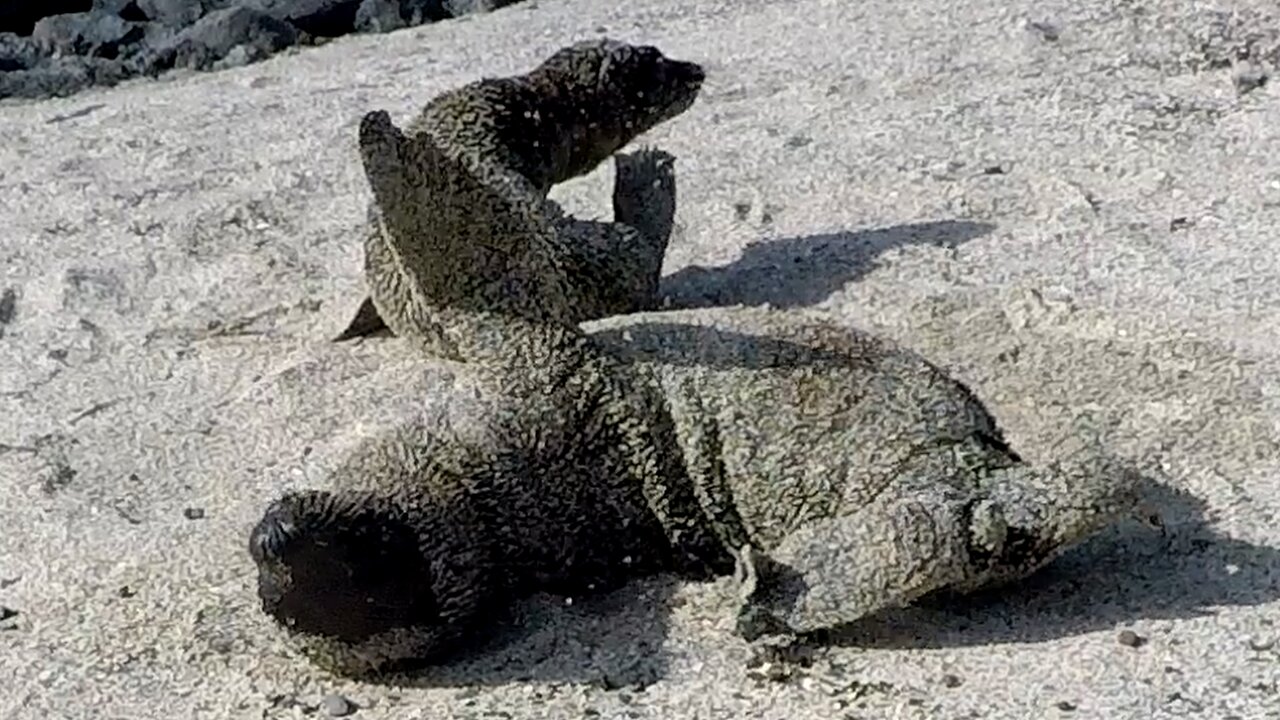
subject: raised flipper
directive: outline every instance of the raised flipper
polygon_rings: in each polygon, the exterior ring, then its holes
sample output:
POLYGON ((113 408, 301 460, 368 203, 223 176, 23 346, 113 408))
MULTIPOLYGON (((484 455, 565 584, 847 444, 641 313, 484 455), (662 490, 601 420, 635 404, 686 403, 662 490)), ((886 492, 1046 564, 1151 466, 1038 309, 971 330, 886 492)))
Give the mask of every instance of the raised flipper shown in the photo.
POLYGON ((738 576, 743 599, 738 618, 738 633, 750 641, 769 636, 797 635, 850 623, 884 609, 904 606, 930 592, 966 580, 976 561, 998 549, 1005 540, 999 507, 961 489, 927 476, 916 476, 888 488, 872 502, 852 512, 803 525, 766 552, 745 548, 738 553, 738 576))
POLYGON ((673 166, 675 158, 668 153, 652 148, 643 148, 635 152, 615 156, 615 186, 613 196, 614 223, 635 229, 640 237, 628 248, 618 247, 619 253, 626 253, 639 260, 630 265, 632 275, 656 296, 663 260, 672 234, 677 204, 676 184, 673 166))
POLYGON ((381 230, 379 234, 391 263, 366 262, 373 305, 391 330, 398 336, 442 338, 446 345, 469 344, 467 324, 482 317, 508 317, 540 323, 573 323, 565 272, 554 252, 554 228, 542 211, 542 199, 524 178, 489 162, 472 169, 441 151, 428 134, 408 137, 392 124, 386 111, 369 112, 360 124, 359 143, 364 170, 372 189, 381 230))
POLYGON ((674 223, 676 197, 672 156, 659 150, 643 149, 634 153, 615 155, 614 222, 586 221, 565 215, 555 219, 559 252, 563 255, 571 281, 577 318, 580 322, 608 316, 656 309, 662 266, 674 223))
MULTIPOLYGON (((660 150, 645 148, 636 152, 615 155, 614 222, 584 221, 568 215, 551 199, 542 202, 542 215, 554 226, 555 251, 561 255, 570 287, 569 307, 573 320, 579 322, 619 314, 656 309, 662 266, 673 228, 676 203, 673 156, 660 150)), ((342 341, 364 336, 392 333, 371 299, 366 297, 345 330, 333 340, 342 341)), ((385 230, 375 205, 371 213, 369 233, 365 240, 366 276, 383 272, 379 258, 388 254, 385 230)))

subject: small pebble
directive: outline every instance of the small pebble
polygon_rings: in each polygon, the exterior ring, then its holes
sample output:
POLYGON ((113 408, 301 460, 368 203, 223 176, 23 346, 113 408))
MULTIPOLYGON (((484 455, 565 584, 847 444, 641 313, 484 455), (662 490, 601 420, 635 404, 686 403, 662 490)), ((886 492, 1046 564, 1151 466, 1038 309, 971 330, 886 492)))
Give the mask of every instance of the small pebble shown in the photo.
POLYGON ((19 611, 5 606, 0 606, 0 621, 8 620, 19 615, 19 611))
POLYGON ((1258 652, 1262 652, 1270 650, 1276 646, 1276 640, 1273 638, 1266 638, 1258 636, 1249 637, 1248 645, 1251 650, 1258 652))
POLYGON ((763 669, 765 677, 774 682, 784 682, 790 679, 791 675, 790 669, 780 664, 771 664, 766 665, 763 669))
POLYGON ((327 694, 322 699, 321 704, 325 712, 332 717, 343 717, 353 714, 357 707, 350 701, 341 695, 335 694, 327 694))
POLYGON ((957 675, 948 673, 942 676, 941 681, 944 686, 948 688, 956 688, 963 684, 963 680, 957 675))
POLYGON ((1134 648, 1140 647, 1146 643, 1147 639, 1133 631, 1125 629, 1119 632, 1117 638, 1119 644, 1129 647, 1134 648))
POLYGON ((1056 704, 1056 707, 1063 712, 1071 712, 1076 711, 1077 707, 1074 703, 1067 701, 1061 701, 1056 704))
POLYGON ((1264 86, 1269 81, 1269 76, 1265 71, 1255 68, 1249 68, 1238 73, 1234 76, 1233 81, 1235 88, 1240 95, 1246 94, 1264 86))
POLYGON ((204 518, 206 512, 201 508, 192 507, 184 509, 183 514, 186 519, 191 520, 196 520, 204 518))
POLYGON ((1060 37, 1060 29, 1052 23, 1040 21, 1027 22, 1027 29, 1036 33, 1044 40, 1050 42, 1056 42, 1060 37))

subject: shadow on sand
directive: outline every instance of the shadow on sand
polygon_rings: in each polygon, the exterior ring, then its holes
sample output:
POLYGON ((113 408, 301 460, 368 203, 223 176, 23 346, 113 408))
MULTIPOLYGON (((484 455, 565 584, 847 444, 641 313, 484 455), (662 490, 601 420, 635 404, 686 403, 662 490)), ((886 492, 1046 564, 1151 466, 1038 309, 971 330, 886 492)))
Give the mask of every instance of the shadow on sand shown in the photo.
MULTIPOLYGON (((1204 518, 1205 504, 1193 496, 1153 482, 1153 504, 1163 512, 1166 533, 1126 523, 1102 533, 1028 579, 963 597, 935 595, 905 609, 887 612, 805 640, 799 649, 816 652, 827 646, 894 649, 958 647, 1040 642, 1119 627, 1140 620, 1193 618, 1213 614, 1215 607, 1260 605, 1280 599, 1280 549, 1230 539, 1211 530, 1204 518)), ((521 604, 497 626, 491 638, 442 663, 390 679, 397 685, 423 687, 484 686, 526 681, 589 684, 608 689, 641 689, 664 677, 669 663, 663 649, 673 597, 682 581, 667 575, 635 581, 612 593, 566 605, 562 599, 543 594, 521 604)), ((725 634, 725 643, 742 642, 735 636, 725 634)))
POLYGON ((574 598, 571 604, 562 597, 540 594, 518 603, 506 617, 495 618, 491 629, 473 645, 437 663, 384 679, 390 684, 413 687, 456 687, 501 685, 515 682, 568 683, 598 686, 605 689, 642 689, 665 676, 668 662, 663 647, 667 635, 672 599, 682 580, 666 575, 634 580, 616 591, 589 598, 574 598))
POLYGON ((892 249, 909 245, 928 245, 953 248, 995 230, 996 225, 960 220, 947 220, 899 225, 887 228, 758 241, 747 246, 738 260, 721 267, 688 266, 662 279, 661 295, 670 300, 672 308, 688 308, 738 304, 759 305, 767 303, 780 308, 801 307, 820 303, 852 281, 873 270, 878 256, 892 249))

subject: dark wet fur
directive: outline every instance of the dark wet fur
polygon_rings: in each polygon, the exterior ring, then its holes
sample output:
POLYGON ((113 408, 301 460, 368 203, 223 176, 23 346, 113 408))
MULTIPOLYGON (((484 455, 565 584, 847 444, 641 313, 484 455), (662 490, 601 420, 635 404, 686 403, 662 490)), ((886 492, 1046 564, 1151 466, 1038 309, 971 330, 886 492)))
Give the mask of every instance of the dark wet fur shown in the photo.
POLYGON ((295 630, 351 642, 359 641, 396 627, 406 627, 431 620, 439 613, 429 582, 429 570, 410 527, 385 508, 338 503, 327 493, 290 494, 272 504, 250 536, 250 553, 259 567, 259 593, 264 611, 295 630))

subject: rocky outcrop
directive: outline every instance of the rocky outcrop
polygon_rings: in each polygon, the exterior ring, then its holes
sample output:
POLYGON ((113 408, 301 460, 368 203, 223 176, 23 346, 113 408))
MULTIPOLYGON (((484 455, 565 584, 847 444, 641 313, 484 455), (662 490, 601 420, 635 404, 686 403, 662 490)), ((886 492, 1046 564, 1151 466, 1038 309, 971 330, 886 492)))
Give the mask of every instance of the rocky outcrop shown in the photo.
POLYGON ((37 98, 69 95, 91 85, 109 85, 137 75, 155 76, 175 68, 213 70, 260 61, 281 50, 355 32, 385 32, 513 4, 516 0, 48 0, 36 3, 25 0, 0 0, 0 97, 37 98))

